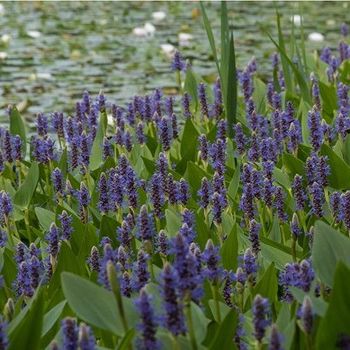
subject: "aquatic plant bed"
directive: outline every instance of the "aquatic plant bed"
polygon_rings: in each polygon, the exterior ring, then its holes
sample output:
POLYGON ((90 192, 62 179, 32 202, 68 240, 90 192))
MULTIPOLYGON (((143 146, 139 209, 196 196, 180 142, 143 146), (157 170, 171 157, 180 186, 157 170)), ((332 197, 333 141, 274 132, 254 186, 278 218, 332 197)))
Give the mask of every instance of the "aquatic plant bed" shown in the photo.
MULTIPOLYGON (((203 82, 177 51, 171 64, 182 98, 166 97, 159 89, 146 96, 137 96, 124 107, 106 99, 102 92, 95 98, 85 92, 69 116, 59 112, 37 115, 36 133, 27 137, 26 126, 15 106, 9 106, 9 129, 0 129, 0 236, 1 302, 0 349, 194 349, 350 349, 350 138, 349 96, 350 49, 346 43, 347 28, 344 24, 338 50, 324 49, 319 57, 295 45, 296 59, 288 57, 281 31, 276 46, 279 53, 272 56, 270 81, 259 79, 257 62, 253 59, 242 70, 235 70, 233 39, 223 30, 220 64, 217 58, 220 76, 213 87, 203 82)), ((211 46, 215 48, 209 25, 204 17, 211 46)))

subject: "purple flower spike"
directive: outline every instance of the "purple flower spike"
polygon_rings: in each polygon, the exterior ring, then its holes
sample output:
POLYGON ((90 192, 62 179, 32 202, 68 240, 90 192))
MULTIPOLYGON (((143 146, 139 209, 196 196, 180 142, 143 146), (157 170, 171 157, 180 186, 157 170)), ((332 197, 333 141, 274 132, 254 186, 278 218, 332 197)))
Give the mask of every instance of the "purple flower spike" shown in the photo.
POLYGON ((155 173, 151 179, 150 190, 151 201, 153 205, 155 215, 158 217, 162 217, 162 208, 165 202, 164 191, 161 185, 162 185, 162 181, 161 176, 159 173, 155 173))
POLYGON ((82 222, 86 223, 88 218, 87 217, 87 208, 89 204, 91 199, 90 194, 88 189, 84 183, 81 183, 80 187, 80 191, 78 191, 78 199, 79 203, 80 215, 82 222))
POLYGON ((142 145, 143 144, 146 142, 146 136, 144 134, 144 126, 143 122, 139 122, 137 125, 136 130, 136 135, 138 143, 142 145))
POLYGON ((147 207, 143 205, 140 210, 140 212, 138 218, 138 227, 137 236, 140 240, 144 241, 147 240, 152 241, 154 234, 154 227, 153 216, 150 214, 148 214, 147 207))
POLYGON ((255 296, 253 304, 253 311, 252 309, 253 315, 254 335, 258 342, 261 343, 266 331, 266 328, 270 325, 271 321, 270 316, 271 310, 270 312, 270 307, 268 299, 261 297, 259 294, 255 296))
POLYGON ((166 232, 163 230, 162 229, 159 233, 158 238, 158 243, 159 251, 163 256, 167 256, 169 247, 169 241, 166 232))
POLYGON ((54 112, 52 115, 52 126, 56 133, 59 138, 64 138, 64 117, 63 113, 59 112, 54 112))
POLYGON ((334 219, 336 223, 340 223, 343 219, 344 214, 343 216, 342 199, 341 194, 338 192, 333 192, 330 196, 330 205, 332 210, 332 214, 334 219))
POLYGON ((90 267, 91 271, 99 272, 100 270, 100 255, 98 250, 96 246, 93 246, 91 250, 90 256, 88 259, 88 263, 90 267))
POLYGON ((272 324, 271 331, 269 345, 269 350, 282 350, 284 349, 283 344, 283 338, 281 334, 279 332, 276 325, 274 324, 273 326, 272 324))
POLYGON ((213 114, 216 119, 219 119, 221 116, 223 112, 223 104, 221 86, 220 79, 218 78, 214 86, 214 99, 213 114))
POLYGON ((1 191, 0 194, 0 222, 4 222, 6 221, 5 219, 12 213, 13 209, 12 201, 11 200, 10 196, 7 192, 3 191, 1 191))
POLYGON ((137 348, 141 350, 155 350, 161 348, 156 338, 156 332, 158 324, 155 316, 154 311, 151 305, 152 298, 148 295, 145 289, 141 289, 139 298, 135 302, 139 313, 141 322, 139 323, 138 327, 141 332, 141 336, 137 340, 137 348))
POLYGON ((62 322, 62 326, 63 344, 63 348, 66 350, 77 350, 78 348, 78 340, 79 330, 75 319, 71 318, 65 318, 62 322))
POLYGON ((64 209, 61 214, 60 216, 59 214, 59 220, 61 224, 62 238, 62 239, 67 240, 69 240, 71 236, 73 231, 72 222, 72 216, 68 214, 64 209))
POLYGON ((6 350, 9 344, 9 342, 7 334, 7 323, 1 316, 0 318, 0 349, 6 350))
POLYGON ((59 231, 57 227, 54 223, 52 223, 49 230, 47 235, 46 238, 48 242, 48 252, 49 252, 51 256, 56 257, 58 257, 57 256, 59 249, 59 231))
POLYGON ((350 191, 347 191, 341 195, 341 201, 342 215, 344 222, 345 225, 348 230, 350 230, 350 191))
POLYGON ((96 348, 96 341, 91 328, 85 324, 81 324, 79 328, 79 346, 80 350, 95 350, 96 348))
POLYGON ((294 197, 296 205, 296 210, 303 210, 305 206, 307 197, 302 184, 303 180, 302 176, 296 174, 293 180, 292 186, 292 190, 294 197))
POLYGON ((62 173, 60 169, 59 168, 55 168, 53 171, 51 176, 54 189, 57 195, 62 196, 64 192, 64 186, 62 173))
POLYGON ((184 316, 183 311, 183 306, 179 302, 177 290, 179 283, 177 274, 173 267, 170 264, 166 263, 161 274, 161 292, 162 294, 165 313, 164 318, 164 326, 174 335, 186 334, 186 329, 184 316))
POLYGON ((205 271, 204 269, 204 274, 208 279, 214 283, 218 282, 222 276, 223 272, 222 268, 219 266, 220 258, 219 251, 218 247, 214 246, 213 242, 209 239, 206 244, 205 250, 204 250, 202 255, 203 261, 206 266, 205 271))
POLYGON ((171 66, 171 69, 174 71, 184 71, 186 66, 186 65, 182 57, 182 56, 179 51, 175 51, 173 59, 171 66))
POLYGON ((190 110, 190 104, 191 98, 190 96, 186 91, 183 95, 182 102, 183 114, 186 119, 188 119, 192 117, 192 114, 190 110))
POLYGON ((104 214, 108 213, 109 209, 109 198, 108 183, 106 175, 103 173, 102 172, 100 177, 99 184, 99 190, 100 194, 99 197, 98 208, 102 214, 104 214))
POLYGON ((190 194, 190 188, 188 183, 185 179, 181 178, 178 184, 179 184, 178 189, 178 200, 185 206, 191 197, 190 194))
POLYGON ((202 207, 200 208, 206 209, 208 206, 210 201, 211 195, 211 187, 210 183, 207 178, 202 178, 201 182, 201 186, 199 192, 198 190, 198 195, 200 198, 199 205, 202 207))
POLYGON ((200 156, 200 157, 203 161, 207 161, 208 159, 209 148, 209 144, 207 139, 205 135, 203 134, 198 137, 199 146, 200 156))
POLYGON ((8 130, 6 130, 5 133, 3 143, 3 152, 4 160, 10 163, 14 162, 13 161, 13 156, 12 143, 12 139, 10 134, 8 130))
POLYGON ((284 205, 285 195, 281 186, 276 186, 275 196, 274 201, 274 205, 277 211, 278 217, 282 222, 286 222, 288 218, 288 216, 286 212, 285 213, 284 205))
POLYGON ((301 234, 301 228, 300 228, 298 216, 297 216, 295 212, 292 217, 292 220, 290 224, 291 232, 295 241, 301 234))
POLYGON ((167 118, 166 117, 162 117, 159 122, 158 124, 158 128, 159 136, 162 147, 164 151, 168 151, 170 149, 171 135, 171 131, 169 126, 169 122, 167 118))
POLYGON ((207 101, 206 90, 206 86, 202 83, 200 83, 198 87, 198 94, 200 106, 201 116, 202 118, 209 117, 208 103, 207 101))
POLYGON ((261 224, 257 223, 254 219, 250 221, 249 230, 249 239, 251 243, 253 252, 256 256, 259 253, 260 249, 259 232, 261 228, 261 224))
POLYGON ((138 291, 145 286, 148 282, 150 275, 148 271, 147 262, 149 258, 149 256, 141 250, 139 250, 137 257, 137 261, 134 266, 133 269, 133 289, 137 291, 138 291))
POLYGON ((246 151, 247 141, 243 131, 242 126, 240 123, 237 123, 234 127, 234 135, 235 133, 234 139, 238 153, 241 155, 246 151))
POLYGON ((303 329, 306 334, 309 335, 311 334, 313 327, 313 315, 312 304, 310 298, 307 296, 305 296, 304 299, 302 306, 300 310, 300 317, 302 324, 303 329))
POLYGON ((309 190, 311 197, 312 213, 319 218, 323 216, 323 208, 322 208, 325 201, 324 192, 323 188, 316 182, 314 182, 309 188, 309 190))
POLYGON ((346 23, 342 23, 340 29, 341 35, 345 37, 348 36, 349 32, 349 28, 347 24, 346 23))
POLYGON ((38 113, 37 117, 36 124, 38 135, 44 137, 47 135, 48 131, 48 120, 46 116, 45 117, 43 113, 38 113))
POLYGON ((309 112, 308 117, 308 127, 310 131, 310 142, 314 150, 317 151, 319 150, 323 142, 323 132, 321 122, 321 116, 319 111, 315 108, 309 112))

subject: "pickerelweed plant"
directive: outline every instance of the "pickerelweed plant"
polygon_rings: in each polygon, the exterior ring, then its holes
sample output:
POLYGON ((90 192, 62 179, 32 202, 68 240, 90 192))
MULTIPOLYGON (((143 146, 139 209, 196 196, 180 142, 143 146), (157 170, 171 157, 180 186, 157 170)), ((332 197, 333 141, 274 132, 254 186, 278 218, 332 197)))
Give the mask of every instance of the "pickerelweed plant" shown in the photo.
MULTIPOLYGON (((242 69, 235 71, 233 37, 229 32, 226 6, 222 4, 221 60, 214 54, 220 74, 213 87, 200 79, 179 53, 175 54, 171 67, 175 72, 182 97, 165 96, 159 89, 145 96, 135 96, 127 106, 120 106, 107 100, 102 92, 95 99, 86 91, 69 116, 59 112, 37 115, 36 132, 27 139, 25 123, 15 106, 8 107, 10 129, 0 128, 0 257, 1 279, 0 302, 3 310, 0 322, 0 349, 148 349, 350 349, 350 297, 350 106, 348 94, 350 79, 350 47, 347 43, 347 27, 342 25, 339 49, 324 48, 320 56, 307 54, 303 43, 301 52, 292 35, 293 58, 289 58, 278 17, 279 39, 275 42, 278 53, 272 55, 270 79, 262 81, 258 73, 258 63, 253 59, 242 69)), ((205 11, 204 20, 212 49, 217 49, 205 11)))

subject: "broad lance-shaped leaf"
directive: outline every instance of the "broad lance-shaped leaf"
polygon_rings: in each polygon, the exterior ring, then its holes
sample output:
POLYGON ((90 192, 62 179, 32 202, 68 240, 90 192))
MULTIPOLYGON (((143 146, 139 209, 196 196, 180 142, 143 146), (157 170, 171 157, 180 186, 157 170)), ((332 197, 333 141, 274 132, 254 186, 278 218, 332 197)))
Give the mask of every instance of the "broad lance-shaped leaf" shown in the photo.
POLYGON ((24 181, 16 193, 14 197, 14 204, 23 209, 28 208, 29 205, 35 191, 39 178, 39 167, 37 162, 32 162, 32 164, 24 181))
POLYGON ((313 267, 317 276, 322 282, 331 287, 333 283, 333 279, 337 263, 341 261, 342 262, 350 267, 350 239, 344 235, 343 235, 322 221, 317 221, 315 225, 315 232, 312 253, 313 267))
POLYGON ((109 331, 118 336, 123 336, 124 332, 122 323, 118 313, 118 306, 112 293, 101 287, 77 275, 63 271, 61 278, 63 291, 69 305, 79 318, 99 328, 109 331))
POLYGON ((10 109, 9 113, 10 121, 10 133, 13 135, 19 135, 21 139, 22 143, 22 149, 24 153, 23 156, 25 156, 26 152, 26 144, 27 140, 26 135, 26 131, 25 124, 18 110, 15 106, 11 106, 10 109))
POLYGON ((349 165, 334 152, 330 146, 323 144, 321 148, 321 154, 328 156, 328 163, 330 167, 331 173, 328 179, 331 187, 338 189, 348 189, 349 187, 350 169, 349 165))
POLYGON ((181 141, 181 150, 180 148, 182 158, 188 160, 195 160, 195 157, 198 151, 197 148, 197 141, 199 134, 197 130, 194 126, 191 120, 192 119, 187 119, 184 128, 181 141))
POLYGON ((342 339, 342 337, 350 336, 349 330, 350 320, 350 269, 341 262, 333 268, 336 269, 333 288, 329 305, 326 313, 322 320, 318 329, 316 343, 316 349, 332 349, 341 348, 336 346, 342 339))
POLYGON ((44 208, 38 207, 35 208, 35 213, 38 219, 40 224, 46 233, 47 230, 48 231, 52 223, 55 222, 55 213, 44 208))
POLYGON ((42 331, 43 321, 44 301, 42 292, 38 291, 33 297, 33 298, 29 303, 18 315, 9 325, 9 345, 8 350, 29 349, 33 350, 40 349, 40 342, 42 331))

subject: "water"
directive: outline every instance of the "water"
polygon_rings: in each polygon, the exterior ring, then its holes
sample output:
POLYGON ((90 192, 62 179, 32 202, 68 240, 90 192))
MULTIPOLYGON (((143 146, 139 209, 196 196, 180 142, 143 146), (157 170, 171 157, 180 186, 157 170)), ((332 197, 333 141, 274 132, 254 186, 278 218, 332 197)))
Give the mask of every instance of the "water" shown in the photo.
MULTIPOLYGON (((18 104, 27 120, 31 120, 38 111, 51 112, 59 109, 68 112, 73 110, 75 101, 85 89, 96 95, 102 88, 109 100, 122 104, 136 94, 140 94, 161 86, 167 93, 176 94, 176 86, 174 74, 169 69, 170 60, 161 50, 161 44, 170 44, 179 47, 178 33, 190 33, 193 37, 188 46, 180 47, 185 57, 192 61, 195 71, 211 82, 215 76, 215 68, 200 15, 198 2, 12 2, 6 2, 1 5, 4 10, 0 14, 0 35, 10 35, 8 44, 0 42, 0 51, 7 54, 7 58, 0 61, 0 120, 4 121, 6 117, 5 109, 8 104, 18 104), (133 33, 134 27, 142 27, 148 21, 156 27, 155 35, 144 38, 136 37, 133 33), (152 19, 153 11, 165 11, 167 18, 158 22, 152 19)), ((234 25, 238 65, 242 66, 252 55, 256 56, 262 70, 266 69, 273 46, 263 30, 267 30, 275 35, 275 3, 232 2, 227 4, 230 10, 229 18, 234 25)), ((348 4, 339 2, 302 3, 306 36, 310 32, 319 32, 325 35, 325 43, 308 43, 308 49, 318 49, 328 43, 336 45, 339 39, 339 26, 346 18, 348 4)), ((299 4, 288 3, 277 3, 281 13, 284 32, 289 33, 291 27, 290 16, 299 13, 299 4)), ((215 36, 219 38, 220 10, 220 3, 207 3, 206 8, 214 27, 215 36)))

